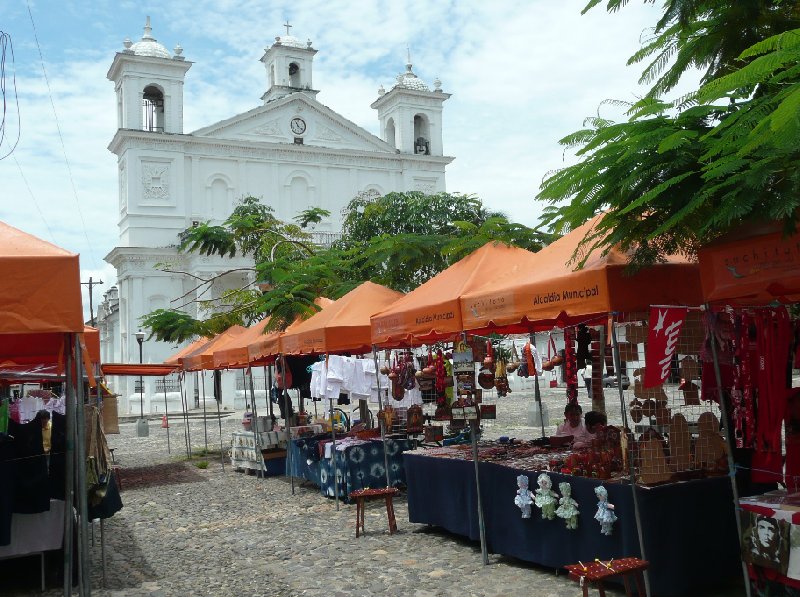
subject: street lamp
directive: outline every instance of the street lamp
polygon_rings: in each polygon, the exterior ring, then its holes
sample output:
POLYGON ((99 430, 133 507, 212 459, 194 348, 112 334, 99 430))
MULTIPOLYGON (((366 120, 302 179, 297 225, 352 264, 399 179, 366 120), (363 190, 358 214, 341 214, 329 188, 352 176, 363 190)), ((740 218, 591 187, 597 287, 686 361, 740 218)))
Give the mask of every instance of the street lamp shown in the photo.
MULTIPOLYGON (((137 437, 149 437, 149 429, 148 422, 145 420, 143 412, 144 389, 143 384, 143 378, 140 374, 139 379, 140 405, 140 418, 137 422, 137 437)), ((146 334, 140 329, 134 334, 139 347, 139 360, 140 366, 143 362, 143 342, 146 334)))

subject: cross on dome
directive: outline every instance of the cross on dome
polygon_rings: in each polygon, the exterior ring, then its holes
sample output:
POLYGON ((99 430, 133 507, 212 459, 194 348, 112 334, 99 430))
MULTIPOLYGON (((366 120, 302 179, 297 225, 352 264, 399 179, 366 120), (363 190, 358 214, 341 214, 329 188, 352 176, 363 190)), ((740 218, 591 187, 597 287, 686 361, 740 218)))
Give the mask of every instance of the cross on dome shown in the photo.
POLYGON ((287 22, 282 26, 286 27, 286 32, 287 36, 290 35, 290 31, 289 30, 293 27, 287 19, 287 22))

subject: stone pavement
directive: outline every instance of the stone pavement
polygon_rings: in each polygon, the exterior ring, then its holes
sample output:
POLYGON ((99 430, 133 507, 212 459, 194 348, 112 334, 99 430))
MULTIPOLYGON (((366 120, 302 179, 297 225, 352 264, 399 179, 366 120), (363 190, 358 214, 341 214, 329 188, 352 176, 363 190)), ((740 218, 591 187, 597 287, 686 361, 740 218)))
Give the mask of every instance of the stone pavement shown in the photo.
MULTIPOLYGON (((409 523, 404 495, 395 500, 399 533, 388 535, 385 508, 374 502, 366 508, 366 535, 355 539, 355 505, 342 504, 337 512, 334 501, 320 495, 316 487, 297 487, 294 496, 286 477, 259 478, 233 471, 226 460, 224 472, 218 456, 209 454, 207 470, 185 461, 183 421, 173 419, 170 434, 172 453, 167 455, 166 431, 153 419, 149 438, 136 438, 134 423, 121 423, 121 434, 108 437, 123 472, 123 510, 105 522, 107 585, 103 588, 100 563, 99 528, 95 528, 96 543, 92 550, 94 595, 106 596, 237 595, 295 596, 400 595, 419 596, 472 595, 503 596, 522 593, 539 597, 579 596, 578 585, 555 571, 510 558, 490 554, 490 565, 482 566, 479 544, 428 526, 409 523)), ((525 411, 532 400, 530 392, 515 392, 498 403, 498 420, 486 423, 485 436, 511 435, 525 440, 540 436, 540 429, 525 426, 525 411)), ((551 405, 551 433, 564 405, 564 389, 544 391, 545 402, 551 405)), ((190 421, 192 446, 196 453, 206 446, 202 420, 190 421)), ((223 445, 228 446, 231 431, 241 429, 241 412, 222 419, 223 445)), ((217 419, 207 422, 208 449, 219 449, 220 435, 217 419)), ((51 589, 45 595, 59 595, 60 591, 51 589)))

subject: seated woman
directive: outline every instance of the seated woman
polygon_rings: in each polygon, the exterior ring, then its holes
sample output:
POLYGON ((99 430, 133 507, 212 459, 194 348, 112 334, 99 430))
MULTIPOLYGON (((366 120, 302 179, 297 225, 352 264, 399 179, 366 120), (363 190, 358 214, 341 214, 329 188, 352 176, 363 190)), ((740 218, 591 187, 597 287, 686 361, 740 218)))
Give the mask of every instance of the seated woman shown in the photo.
POLYGON ((573 443, 573 447, 580 448, 590 447, 595 437, 599 437, 599 435, 607 425, 607 418, 605 414, 597 411, 589 411, 584 416, 586 435, 578 439, 577 437, 573 443))
POLYGON ((565 421, 557 427, 556 436, 560 437, 569 436, 573 436, 573 445, 585 442, 591 443, 591 437, 586 428, 581 422, 582 408, 576 401, 570 401, 564 409, 565 421))

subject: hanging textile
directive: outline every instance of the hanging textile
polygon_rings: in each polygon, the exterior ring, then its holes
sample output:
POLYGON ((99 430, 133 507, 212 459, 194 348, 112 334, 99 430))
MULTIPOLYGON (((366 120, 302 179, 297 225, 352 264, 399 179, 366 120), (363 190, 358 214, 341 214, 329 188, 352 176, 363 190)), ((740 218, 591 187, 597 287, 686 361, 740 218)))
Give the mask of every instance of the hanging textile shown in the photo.
POLYGON ((788 313, 784 307, 773 309, 765 309, 757 311, 752 318, 755 324, 754 329, 756 335, 755 350, 757 372, 756 381, 758 401, 758 418, 753 424, 755 452, 753 459, 753 480, 757 482, 779 482, 783 480, 782 470, 783 464, 781 449, 781 426, 786 418, 788 403, 787 368, 791 366, 790 349, 792 340, 791 327, 788 313))

